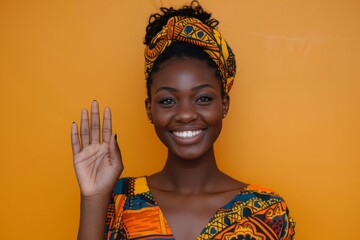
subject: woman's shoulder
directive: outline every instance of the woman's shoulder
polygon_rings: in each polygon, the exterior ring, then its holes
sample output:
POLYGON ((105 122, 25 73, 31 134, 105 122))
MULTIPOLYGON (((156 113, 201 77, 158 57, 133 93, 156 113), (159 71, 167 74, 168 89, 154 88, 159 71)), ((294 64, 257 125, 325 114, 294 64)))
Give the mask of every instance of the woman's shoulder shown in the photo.
POLYGON ((257 211, 267 209, 277 205, 283 207, 283 210, 287 211, 287 205, 283 197, 276 191, 270 188, 260 186, 253 184, 248 184, 233 200, 231 204, 240 205, 244 207, 247 206, 252 206, 253 209, 257 211))
POLYGON ((146 178, 145 176, 142 176, 138 177, 127 177, 119 178, 115 186, 113 191, 114 195, 124 194, 125 195, 133 195, 149 191, 146 178))
POLYGON ((248 194, 252 194, 258 197, 259 198, 264 198, 266 199, 271 198, 275 198, 284 201, 284 200, 281 194, 277 191, 273 189, 261 186, 254 184, 248 184, 242 191, 248 194))
POLYGON ((219 235, 224 236, 232 233, 238 230, 240 235, 246 233, 241 231, 247 230, 246 234, 250 234, 252 236, 262 236, 268 239, 291 239, 295 233, 295 227, 296 223, 294 219, 290 216, 288 207, 281 195, 276 191, 272 189, 263 187, 253 184, 249 184, 241 190, 231 202, 219 210, 215 216, 214 221, 210 222, 210 227, 216 227, 217 219, 222 219, 227 220, 233 218, 234 224, 230 223, 219 235), (246 228, 249 226, 253 226, 250 228, 246 228))
POLYGON ((295 220, 289 216, 289 210, 287 204, 281 194, 273 189, 260 186, 253 184, 248 184, 246 188, 244 189, 245 195, 248 194, 249 196, 248 200, 249 199, 248 203, 252 205, 252 204, 259 206, 258 210, 262 210, 266 212, 271 209, 278 212, 282 212, 283 214, 288 216, 288 219, 291 224, 291 225, 295 226, 295 220))

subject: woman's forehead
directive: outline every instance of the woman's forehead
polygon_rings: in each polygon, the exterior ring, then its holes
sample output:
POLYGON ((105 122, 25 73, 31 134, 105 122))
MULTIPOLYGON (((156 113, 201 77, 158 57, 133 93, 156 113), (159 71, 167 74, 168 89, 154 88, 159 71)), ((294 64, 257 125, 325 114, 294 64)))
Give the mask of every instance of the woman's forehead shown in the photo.
POLYGON ((187 58, 173 58, 163 63, 160 67, 158 71, 154 72, 152 76, 153 82, 153 86, 157 86, 172 85, 180 87, 187 87, 206 84, 213 85, 221 85, 219 80, 216 75, 216 71, 208 65, 206 61, 185 57, 187 58))

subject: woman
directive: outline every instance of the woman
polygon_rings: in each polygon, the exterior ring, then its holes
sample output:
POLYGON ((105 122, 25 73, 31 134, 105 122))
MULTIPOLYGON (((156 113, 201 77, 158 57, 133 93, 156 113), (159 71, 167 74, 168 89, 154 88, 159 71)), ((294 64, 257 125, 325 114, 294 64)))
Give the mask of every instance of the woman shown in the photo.
POLYGON ((90 125, 87 110, 82 111, 79 140, 77 124, 72 124, 72 141, 75 168, 81 192, 81 218, 78 239, 182 239, 291 239, 294 234, 294 221, 290 218, 285 202, 276 192, 238 181, 221 172, 217 166, 214 151, 214 143, 221 132, 222 120, 228 112, 230 99, 228 94, 231 88, 235 74, 235 57, 231 49, 216 28, 218 22, 195 1, 189 5, 177 10, 162 8, 162 13, 151 15, 146 31, 145 70, 148 97, 145 102, 147 115, 159 138, 168 149, 167 159, 163 170, 151 176, 134 178, 119 178, 123 169, 120 152, 116 139, 116 135, 112 134, 110 108, 105 108, 101 143, 100 138, 99 108, 96 100, 92 104, 90 125))

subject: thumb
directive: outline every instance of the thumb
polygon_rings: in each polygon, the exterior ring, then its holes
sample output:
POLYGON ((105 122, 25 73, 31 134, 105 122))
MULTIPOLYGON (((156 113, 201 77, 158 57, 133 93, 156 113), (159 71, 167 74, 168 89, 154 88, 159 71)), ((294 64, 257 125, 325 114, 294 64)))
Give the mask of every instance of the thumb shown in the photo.
POLYGON ((124 167, 123 166, 121 154, 119 146, 117 142, 117 134, 113 134, 110 139, 109 146, 110 163, 114 166, 116 170, 120 171, 120 173, 121 173, 124 167))

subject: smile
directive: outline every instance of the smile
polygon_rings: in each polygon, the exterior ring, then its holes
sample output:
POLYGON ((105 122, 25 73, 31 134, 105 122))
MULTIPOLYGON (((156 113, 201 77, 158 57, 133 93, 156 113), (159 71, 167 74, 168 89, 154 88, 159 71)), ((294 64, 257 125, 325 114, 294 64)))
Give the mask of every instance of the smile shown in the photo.
POLYGON ((193 131, 172 131, 172 133, 176 136, 180 138, 185 138, 185 139, 194 137, 200 134, 203 130, 197 130, 193 131))

